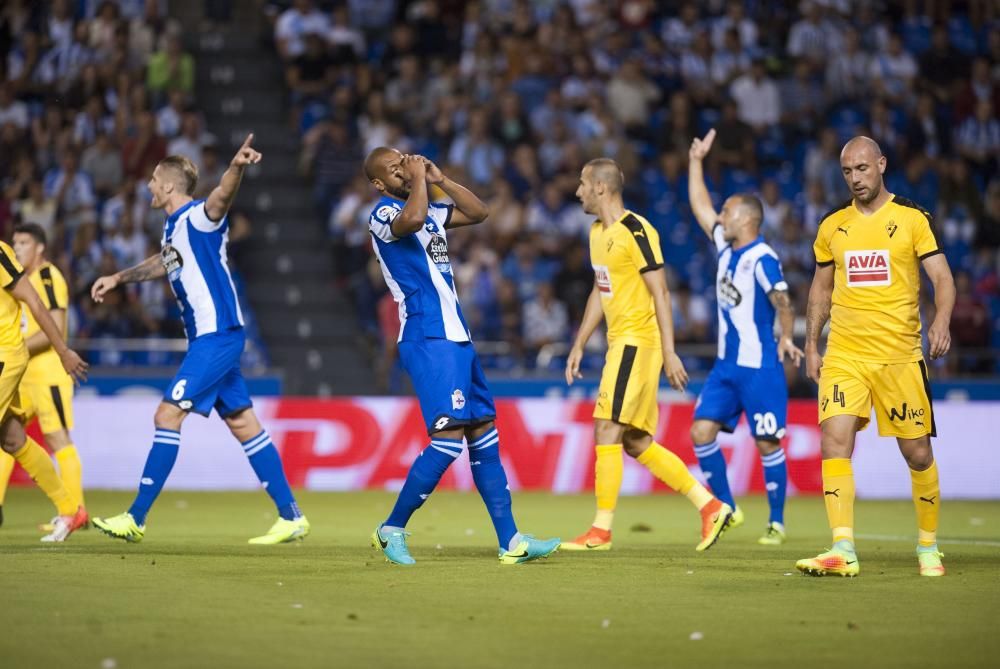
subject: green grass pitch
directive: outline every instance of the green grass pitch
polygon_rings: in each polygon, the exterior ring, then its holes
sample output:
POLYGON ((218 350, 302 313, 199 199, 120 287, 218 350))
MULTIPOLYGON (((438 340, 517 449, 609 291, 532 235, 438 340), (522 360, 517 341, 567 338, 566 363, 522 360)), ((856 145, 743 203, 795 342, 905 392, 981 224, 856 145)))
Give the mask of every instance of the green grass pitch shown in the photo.
MULTIPOLYGON (((419 564, 409 569, 388 565, 367 544, 373 526, 386 515, 394 497, 389 493, 299 494, 314 531, 305 542, 274 547, 248 547, 246 539, 267 529, 274 513, 264 493, 164 493, 153 511, 145 541, 137 546, 114 541, 93 530, 77 532, 65 545, 41 545, 35 525, 52 511, 37 489, 12 489, 4 507, 7 522, 0 530, 0 665, 6 669, 46 667, 152 669, 163 667, 602 667, 806 667, 996 667, 1000 653, 1000 502, 944 502, 941 538, 948 575, 941 579, 921 579, 913 553, 914 517, 911 502, 859 502, 856 512, 862 573, 858 579, 806 577, 793 572, 795 559, 817 553, 830 543, 821 498, 791 499, 787 515, 790 541, 778 549, 755 545, 767 512, 764 498, 743 499, 748 521, 705 554, 696 554, 697 516, 685 500, 672 495, 621 499, 612 552, 592 554, 558 553, 548 560, 512 567, 498 565, 492 528, 475 494, 438 493, 413 517, 411 549, 419 564)), ((515 510, 522 529, 543 536, 575 537, 592 518, 592 497, 516 494, 515 510)), ((93 514, 115 514, 127 506, 131 494, 90 492, 88 501, 93 514)))

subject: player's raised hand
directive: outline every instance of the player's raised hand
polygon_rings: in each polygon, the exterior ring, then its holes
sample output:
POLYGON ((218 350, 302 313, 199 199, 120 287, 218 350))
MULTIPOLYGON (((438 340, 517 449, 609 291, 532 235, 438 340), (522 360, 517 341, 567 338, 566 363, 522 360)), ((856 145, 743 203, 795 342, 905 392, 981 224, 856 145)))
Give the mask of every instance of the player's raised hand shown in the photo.
POLYGON ((64 369, 72 376, 76 385, 78 385, 87 380, 87 372, 89 365, 72 349, 66 348, 59 356, 64 369))
POLYGON ((430 185, 439 184, 444 180, 444 176, 440 169, 437 167, 435 163, 423 156, 420 156, 424 163, 426 170, 426 176, 425 174, 426 182, 430 185))
POLYGON ((675 352, 670 352, 664 356, 664 370, 671 387, 679 391, 684 390, 688 382, 689 378, 682 362, 675 352))
POLYGON ((704 159, 710 150, 716 135, 716 131, 713 127, 703 138, 694 138, 691 146, 689 150, 689 159, 693 161, 700 161, 704 159))
POLYGON ((937 359, 947 354, 950 349, 951 341, 949 322, 939 323, 936 319, 928 329, 929 352, 931 359, 937 359))
POLYGON ((817 350, 808 347, 805 353, 806 369, 806 377, 818 384, 820 380, 821 368, 823 364, 822 357, 817 350))
POLYGON ((425 179, 427 170, 425 159, 418 155, 408 154, 403 156, 399 166, 411 182, 418 179, 425 179))
POLYGON ((104 295, 115 288, 119 285, 119 281, 116 275, 106 275, 98 278, 93 284, 91 292, 92 299, 97 303, 103 303, 104 295))
POLYGON ((231 165, 239 167, 243 167, 247 165, 259 163, 262 158, 262 154, 251 147, 254 137, 253 133, 250 132, 232 160, 231 165))
POLYGON ((583 353, 581 348, 574 346, 570 351, 567 360, 565 371, 565 376, 567 385, 572 385, 575 379, 582 378, 582 375, 579 370, 582 359, 583 353))
POLYGON ((787 337, 781 337, 778 344, 777 353, 782 364, 787 356, 798 369, 804 356, 804 352, 796 346, 791 338, 787 337))

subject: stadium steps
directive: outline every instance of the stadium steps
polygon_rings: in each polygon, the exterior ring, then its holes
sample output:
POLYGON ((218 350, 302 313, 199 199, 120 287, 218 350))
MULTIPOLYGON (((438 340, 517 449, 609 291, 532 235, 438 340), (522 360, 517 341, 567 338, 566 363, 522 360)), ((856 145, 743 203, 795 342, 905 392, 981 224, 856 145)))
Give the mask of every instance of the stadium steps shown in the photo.
MULTIPOLYGON (((253 221, 254 235, 239 252, 239 263, 273 366, 283 369, 286 393, 307 395, 374 394, 376 390, 366 345, 350 301, 336 287, 325 223, 315 211, 311 179, 299 174, 300 138, 289 122, 288 92, 284 84, 284 70, 270 41, 270 29, 256 3, 234 3, 233 23, 212 32, 189 30, 187 46, 196 58, 196 102, 205 115, 207 130, 218 138, 222 160, 227 159, 250 131, 255 134, 254 146, 265 156, 261 165, 248 168, 235 206, 247 212, 253 221)), ((185 26, 201 26, 203 0, 171 0, 169 12, 185 26)))

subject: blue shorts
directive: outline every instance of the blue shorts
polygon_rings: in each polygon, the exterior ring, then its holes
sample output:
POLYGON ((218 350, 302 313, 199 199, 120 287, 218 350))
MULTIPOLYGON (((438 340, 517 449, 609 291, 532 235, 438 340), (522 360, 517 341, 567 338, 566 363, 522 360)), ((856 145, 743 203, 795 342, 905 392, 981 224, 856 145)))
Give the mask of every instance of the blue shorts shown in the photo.
POLYGON ((788 395, 784 370, 781 366, 757 369, 737 366, 731 363, 717 361, 707 379, 696 404, 694 420, 708 420, 721 424, 723 432, 731 432, 735 429, 741 413, 745 412, 751 429, 756 439, 778 441, 784 436, 786 428, 788 395))
POLYGON ((229 330, 203 335, 192 341, 179 370, 164 395, 164 401, 185 410, 208 416, 213 407, 223 419, 253 406, 240 367, 240 360, 245 344, 245 334, 243 328, 234 328, 229 330))
POLYGON ((494 420, 496 415, 493 398, 471 342, 455 342, 444 339, 427 339, 400 342, 398 348, 402 365, 412 379, 429 435, 460 426, 475 425, 494 420))

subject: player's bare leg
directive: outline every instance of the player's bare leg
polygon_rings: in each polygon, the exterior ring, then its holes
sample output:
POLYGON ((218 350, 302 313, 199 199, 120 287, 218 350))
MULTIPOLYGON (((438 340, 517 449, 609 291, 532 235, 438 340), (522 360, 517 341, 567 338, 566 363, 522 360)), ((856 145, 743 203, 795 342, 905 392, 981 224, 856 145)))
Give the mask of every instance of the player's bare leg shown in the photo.
POLYGON ((941 501, 938 473, 929 435, 913 439, 897 439, 898 446, 910 469, 912 493, 917 517, 918 535, 917 555, 919 564, 919 573, 924 576, 943 576, 946 572, 941 560, 944 554, 939 551, 937 544, 937 533, 941 501))

